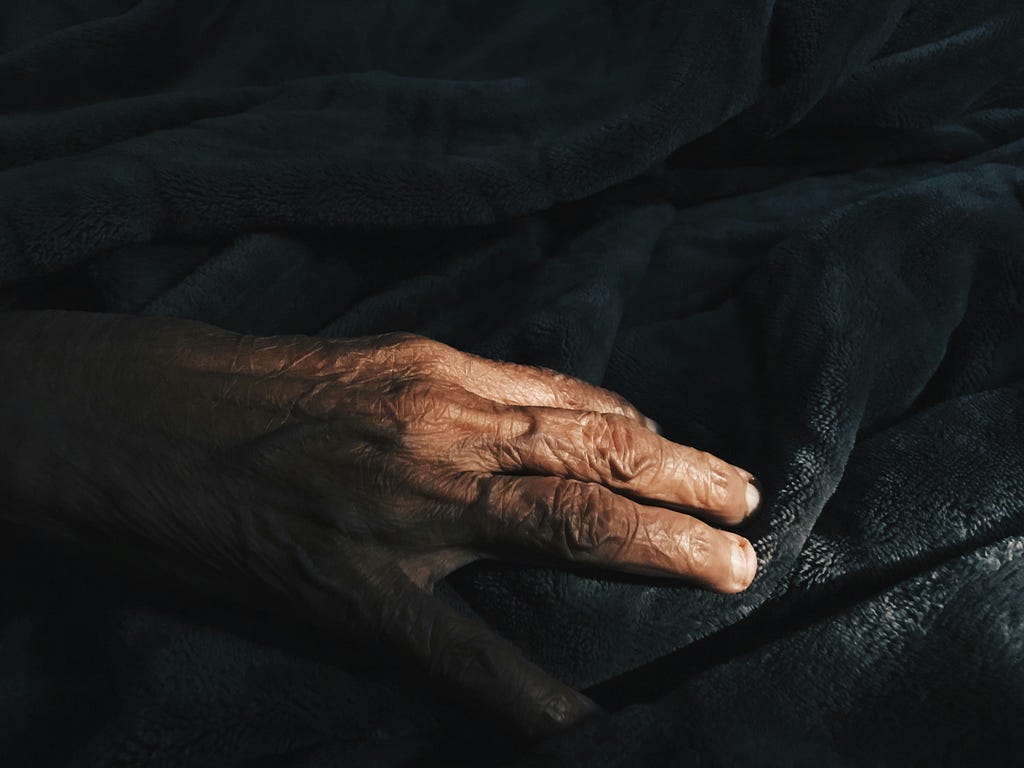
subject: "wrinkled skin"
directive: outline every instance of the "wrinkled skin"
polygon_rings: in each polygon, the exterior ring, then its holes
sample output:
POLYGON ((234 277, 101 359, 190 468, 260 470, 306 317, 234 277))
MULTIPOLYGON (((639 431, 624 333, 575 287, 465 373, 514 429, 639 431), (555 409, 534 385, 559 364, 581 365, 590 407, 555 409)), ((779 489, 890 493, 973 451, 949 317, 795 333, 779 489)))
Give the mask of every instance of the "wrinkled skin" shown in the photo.
POLYGON ((241 336, 198 323, 70 313, 21 313, 2 316, 3 356, 11 363, 0 376, 7 461, 0 468, 0 491, 19 501, 4 516, 8 522, 48 532, 87 552, 119 558, 127 568, 154 569, 180 584, 217 591, 225 597, 291 612, 359 641, 388 643, 457 695, 483 704, 530 734, 552 733, 592 713, 594 704, 522 658, 509 643, 431 597, 433 585, 452 571, 481 557, 570 566, 588 565, 659 577, 676 577, 721 593, 743 590, 755 575, 756 557, 747 540, 715 526, 739 524, 758 504, 751 474, 700 451, 664 440, 635 408, 617 395, 554 372, 479 358, 409 333, 348 340, 241 336))

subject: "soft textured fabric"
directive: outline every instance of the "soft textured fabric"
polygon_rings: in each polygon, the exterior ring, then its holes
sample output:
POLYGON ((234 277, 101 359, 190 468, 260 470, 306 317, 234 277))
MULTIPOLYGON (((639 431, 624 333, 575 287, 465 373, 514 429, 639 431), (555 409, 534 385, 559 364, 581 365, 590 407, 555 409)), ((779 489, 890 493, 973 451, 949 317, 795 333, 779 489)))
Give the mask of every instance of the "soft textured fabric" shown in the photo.
POLYGON ((1024 713, 1024 10, 1018 0, 737 0, 733 2, 273 2, 269 0, 25 0, 0 7, 0 299, 4 306, 67 307, 196 318, 248 333, 296 332, 344 336, 412 330, 494 358, 546 365, 616 390, 661 423, 668 438, 705 448, 755 473, 765 485, 765 509, 745 530, 759 552, 760 573, 747 593, 725 597, 667 581, 482 563, 452 575, 442 595, 511 639, 531 658, 607 706, 609 715, 540 745, 526 746, 415 682, 392 661, 323 637, 135 585, 45 550, 5 549, 0 626, 0 754, 4 765, 482 765, 515 762, 569 766, 972 763, 1017 753, 1024 713))

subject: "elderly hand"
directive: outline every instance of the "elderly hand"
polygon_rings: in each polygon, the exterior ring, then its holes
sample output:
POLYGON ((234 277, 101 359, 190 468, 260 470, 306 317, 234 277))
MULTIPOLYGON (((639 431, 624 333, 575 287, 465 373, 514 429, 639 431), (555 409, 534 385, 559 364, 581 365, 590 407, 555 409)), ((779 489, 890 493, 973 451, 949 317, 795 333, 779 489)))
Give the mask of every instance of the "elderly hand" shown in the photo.
POLYGON ((708 589, 734 593, 750 585, 757 559, 748 540, 714 526, 739 524, 759 503, 750 474, 706 453, 662 439, 636 409, 617 395, 553 371, 486 360, 407 333, 347 340, 240 336, 197 323, 65 313, 13 315, 6 320, 6 374, 0 374, 0 395, 21 405, 1 411, 17 459, 0 470, 0 487, 9 486, 25 511, 4 513, 12 522, 61 531, 87 550, 115 552, 139 566, 147 562, 179 582, 215 586, 234 599, 289 608, 323 626, 364 641, 384 640, 452 690, 512 719, 537 735, 567 726, 590 713, 594 704, 522 658, 509 643, 431 597, 433 584, 461 566, 483 557, 605 568, 652 576, 679 578, 708 589))

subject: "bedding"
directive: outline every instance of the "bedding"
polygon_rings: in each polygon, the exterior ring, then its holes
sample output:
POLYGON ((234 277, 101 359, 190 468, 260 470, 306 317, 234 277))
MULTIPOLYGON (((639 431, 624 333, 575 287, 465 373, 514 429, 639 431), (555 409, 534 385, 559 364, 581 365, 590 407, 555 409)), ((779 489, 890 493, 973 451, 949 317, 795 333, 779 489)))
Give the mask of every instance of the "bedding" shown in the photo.
POLYGON ((1015 755, 1024 704, 1024 7, 1010 0, 737 0, 733 2, 274 2, 270 0, 77 0, 4 4, 0 12, 0 282, 4 307, 73 308, 194 318, 242 332, 358 336, 406 329, 488 357, 551 367, 618 391, 661 424, 667 438, 706 449, 754 472, 764 484, 764 509, 743 529, 759 553, 759 575, 746 593, 721 596, 665 580, 488 563, 463 568, 442 585, 444 599, 505 635, 541 666, 596 699, 608 713, 575 730, 532 746, 416 682, 391 658, 228 607, 146 589, 59 553, 4 543, 0 657, 0 753, 6 765, 718 765, 958 764, 1015 755))

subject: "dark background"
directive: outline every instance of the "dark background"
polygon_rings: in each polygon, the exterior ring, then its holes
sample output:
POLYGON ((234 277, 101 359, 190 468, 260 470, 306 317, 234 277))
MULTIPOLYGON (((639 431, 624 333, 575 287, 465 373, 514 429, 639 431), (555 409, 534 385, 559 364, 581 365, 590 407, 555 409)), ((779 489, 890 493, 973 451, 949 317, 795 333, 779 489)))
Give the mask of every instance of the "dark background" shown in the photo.
POLYGON ((85 309, 196 318, 238 331, 352 336, 408 329, 490 357, 550 366, 618 391, 662 424, 668 438, 705 448, 755 472, 765 485, 765 509, 747 531, 761 557, 751 590, 731 597, 635 578, 480 564, 451 576, 445 598, 495 627, 551 672, 588 692, 611 712, 579 731, 530 747, 422 687, 388 660, 262 619, 143 588, 55 554, 5 543, 0 631, 0 752, 11 765, 319 765, 494 764, 518 758, 557 765, 954 764, 1013 755, 1024 704, 1024 7, 1011 0, 646 2, 353 2, 24 0, 0 8, 0 306, 85 309))

